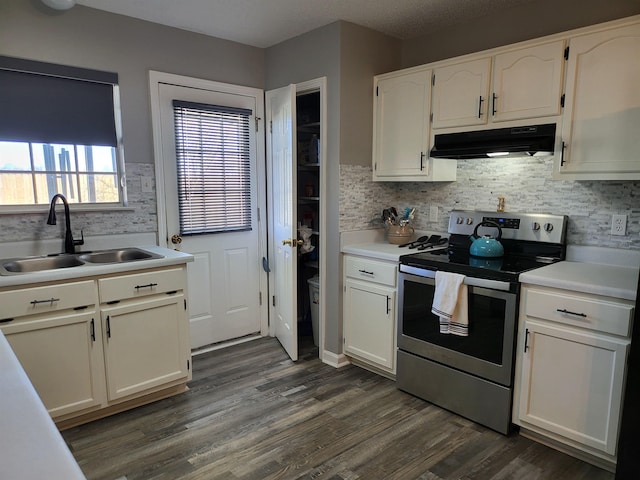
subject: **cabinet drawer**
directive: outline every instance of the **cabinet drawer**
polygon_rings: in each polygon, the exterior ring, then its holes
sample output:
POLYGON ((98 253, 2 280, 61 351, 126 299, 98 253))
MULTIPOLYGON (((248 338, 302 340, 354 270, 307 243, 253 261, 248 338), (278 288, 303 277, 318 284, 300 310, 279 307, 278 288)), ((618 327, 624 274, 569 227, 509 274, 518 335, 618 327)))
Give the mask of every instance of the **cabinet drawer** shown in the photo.
POLYGON ((0 292, 0 320, 24 316, 58 311, 78 307, 94 305, 96 301, 94 280, 76 282, 45 286, 24 288, 0 292))
POLYGON ((140 297, 173 291, 179 291, 184 289, 186 285, 186 277, 182 268, 171 269, 126 275, 102 279, 98 280, 100 302, 104 303, 140 297))
POLYGON ((345 259, 345 273, 347 277, 374 282, 385 285, 396 287, 397 265, 393 263, 388 263, 370 259, 347 256, 345 259))
POLYGON ((633 305, 603 300, 577 294, 558 293, 533 289, 527 289, 526 297, 525 312, 528 317, 534 317, 621 336, 629 336, 633 311, 633 305))

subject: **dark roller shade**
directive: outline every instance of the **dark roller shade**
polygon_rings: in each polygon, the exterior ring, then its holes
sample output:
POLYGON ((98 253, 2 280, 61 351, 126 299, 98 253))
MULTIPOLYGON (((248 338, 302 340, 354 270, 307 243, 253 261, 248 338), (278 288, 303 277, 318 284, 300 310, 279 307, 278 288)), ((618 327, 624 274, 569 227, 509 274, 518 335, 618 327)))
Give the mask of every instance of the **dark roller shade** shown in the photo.
POLYGON ((0 140, 61 144, 117 146, 113 92, 114 86, 117 82, 117 74, 81 69, 6 57, 0 57, 0 140))

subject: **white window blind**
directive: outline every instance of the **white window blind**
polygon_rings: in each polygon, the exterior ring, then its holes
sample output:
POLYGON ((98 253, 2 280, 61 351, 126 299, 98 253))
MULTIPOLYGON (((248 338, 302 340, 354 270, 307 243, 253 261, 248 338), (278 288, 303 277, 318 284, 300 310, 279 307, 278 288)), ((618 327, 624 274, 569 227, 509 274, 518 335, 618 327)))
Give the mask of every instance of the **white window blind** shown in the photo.
POLYGON ((250 123, 251 110, 173 100, 177 170, 180 229, 182 235, 192 235, 233 231, 251 230, 251 182, 250 123))

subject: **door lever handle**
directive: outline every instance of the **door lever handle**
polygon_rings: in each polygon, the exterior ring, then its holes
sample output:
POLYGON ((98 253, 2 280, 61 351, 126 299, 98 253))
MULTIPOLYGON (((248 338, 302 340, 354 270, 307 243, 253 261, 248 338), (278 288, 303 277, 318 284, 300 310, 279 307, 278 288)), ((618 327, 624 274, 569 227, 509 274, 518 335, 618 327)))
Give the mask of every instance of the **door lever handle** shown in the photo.
POLYGON ((286 239, 282 241, 283 246, 284 245, 288 245, 292 247, 295 247, 300 246, 304 243, 303 240, 295 239, 286 239))

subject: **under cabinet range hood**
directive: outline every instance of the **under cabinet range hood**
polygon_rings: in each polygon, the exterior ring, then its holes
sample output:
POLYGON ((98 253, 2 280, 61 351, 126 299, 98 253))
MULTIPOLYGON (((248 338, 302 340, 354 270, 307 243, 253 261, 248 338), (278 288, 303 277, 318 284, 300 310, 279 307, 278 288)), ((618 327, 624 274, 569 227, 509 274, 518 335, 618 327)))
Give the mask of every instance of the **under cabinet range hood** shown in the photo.
POLYGON ((437 158, 460 159, 472 159, 492 157, 511 157, 529 155, 539 153, 552 154, 554 151, 556 123, 539 125, 515 127, 435 135, 434 146, 430 153, 431 157, 437 158))

